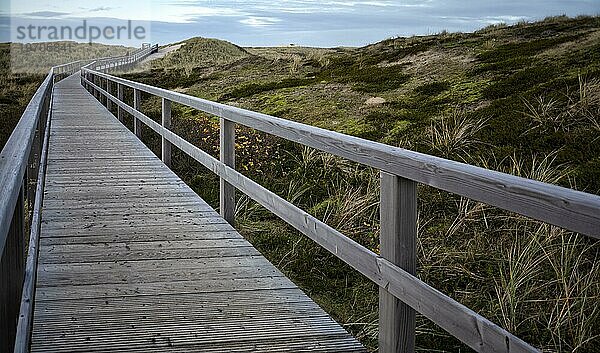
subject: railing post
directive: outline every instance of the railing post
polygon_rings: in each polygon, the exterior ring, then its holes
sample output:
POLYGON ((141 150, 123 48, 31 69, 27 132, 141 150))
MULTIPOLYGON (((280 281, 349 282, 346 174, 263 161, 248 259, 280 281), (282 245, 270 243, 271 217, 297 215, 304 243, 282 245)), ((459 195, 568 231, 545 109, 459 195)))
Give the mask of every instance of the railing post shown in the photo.
POLYGON ((107 94, 106 100, 107 98, 106 105, 108 110, 111 111, 112 109, 112 102, 109 98, 108 95, 112 95, 112 84, 111 82, 107 77, 106 82, 106 89, 108 96, 107 94))
MULTIPOLYGON (((140 111, 141 101, 141 91, 137 89, 134 88, 134 108, 136 111, 140 111)), ((133 118, 134 120, 134 133, 137 137, 141 139, 142 132, 141 130, 142 126, 141 125, 141 121, 134 116, 133 118)))
MULTIPOLYGON (((99 76, 95 75, 94 76, 94 82, 96 86, 96 87, 100 87, 100 80, 99 76)), ((96 88, 94 88, 95 94, 96 99, 100 101, 100 97, 101 98, 99 90, 96 88)))
MULTIPOLYGON (((33 202, 35 198, 35 194, 37 183, 37 175, 39 164, 39 158, 42 144, 41 137, 42 132, 41 127, 43 119, 39 117, 34 138, 32 146, 30 153, 29 158, 28 168, 26 172, 26 179, 27 181, 26 185, 27 197, 26 197, 29 208, 31 211, 33 208, 33 202)), ((45 98, 41 103, 43 107, 41 115, 46 111, 47 103, 45 98)))
MULTIPOLYGON (((119 83, 117 83, 117 99, 122 102, 123 102, 123 95, 124 97, 123 90, 123 85, 119 83)), ((123 120, 123 111, 120 105, 117 108, 117 117, 118 119, 122 124, 123 120)))
MULTIPOLYGON (((162 126, 166 129, 171 129, 171 101, 165 98, 162 98, 162 126)), ((161 155, 163 163, 167 166, 171 168, 171 144, 163 135, 162 140, 162 151, 161 155)))
MULTIPOLYGON (((231 121, 221 118, 220 121, 220 161, 231 168, 235 168, 235 123, 231 121)), ((220 178, 220 213, 223 218, 234 227, 235 224, 235 187, 228 183, 222 178, 220 178)))
MULTIPOLYGON (((382 257, 397 265, 408 272, 414 275, 416 271, 417 205, 416 182, 381 171, 380 235, 380 253, 382 257)), ((379 353, 413 353, 415 349, 415 311, 392 295, 383 287, 379 287, 379 353)))

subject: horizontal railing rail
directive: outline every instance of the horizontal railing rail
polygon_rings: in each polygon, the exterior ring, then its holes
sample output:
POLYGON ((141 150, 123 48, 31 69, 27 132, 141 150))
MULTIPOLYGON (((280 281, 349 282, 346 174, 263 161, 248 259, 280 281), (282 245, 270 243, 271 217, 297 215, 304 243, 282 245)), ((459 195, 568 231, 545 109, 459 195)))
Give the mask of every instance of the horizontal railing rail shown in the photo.
MULTIPOLYGON (((33 96, 0 154, 0 352, 28 352, 35 279, 37 264, 37 250, 45 173, 45 155, 48 143, 53 84, 61 79, 95 63, 95 60, 81 60, 52 67, 33 96), (26 219, 31 219, 30 229, 29 248, 25 259, 25 239, 26 219)), ((140 61, 158 49, 157 45, 135 51, 130 57, 114 57, 115 62, 130 65, 140 61)), ((118 68, 119 66, 110 62, 110 58, 104 58, 103 63, 104 67, 118 68)))
POLYGON ((473 311, 418 279, 415 274, 416 260, 416 184, 420 183, 460 195, 596 238, 600 238, 600 197, 569 189, 398 148, 210 101, 128 80, 97 71, 82 68, 82 84, 98 98, 106 100, 107 107, 117 105, 117 116, 122 122, 125 112, 133 117, 134 132, 141 137, 141 122, 162 137, 162 160, 169 166, 172 144, 219 176, 221 181, 220 206, 223 217, 232 224, 235 204, 234 188, 238 189, 380 286, 380 352, 414 351, 415 311, 420 313, 478 352, 538 352, 535 348, 473 311), (381 170, 381 255, 376 254, 235 170, 235 128, 236 123, 373 167, 381 170), (178 103, 221 117, 220 144, 220 161, 170 131, 172 103, 178 103), (160 125, 140 111, 141 91, 162 99, 162 121, 160 125), (133 89, 133 107, 124 101, 123 88, 133 89))

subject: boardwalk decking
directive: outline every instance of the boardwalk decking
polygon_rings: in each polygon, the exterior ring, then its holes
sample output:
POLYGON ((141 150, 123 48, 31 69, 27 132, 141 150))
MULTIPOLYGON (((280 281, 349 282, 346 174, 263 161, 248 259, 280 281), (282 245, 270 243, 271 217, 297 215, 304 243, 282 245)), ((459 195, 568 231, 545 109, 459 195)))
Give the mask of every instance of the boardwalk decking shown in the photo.
POLYGON ((77 74, 60 82, 55 87, 42 224, 31 352, 364 352, 360 344, 269 262, 187 186, 80 85, 77 74))

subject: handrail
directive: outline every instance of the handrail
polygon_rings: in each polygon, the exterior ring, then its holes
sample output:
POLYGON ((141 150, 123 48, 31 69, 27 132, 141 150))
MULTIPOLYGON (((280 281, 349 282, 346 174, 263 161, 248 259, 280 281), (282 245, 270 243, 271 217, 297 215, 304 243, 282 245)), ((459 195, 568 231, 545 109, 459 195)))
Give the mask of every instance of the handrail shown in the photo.
POLYGON ((89 69, 100 70, 104 70, 106 71, 111 69, 127 67, 136 63, 140 61, 150 54, 158 50, 158 44, 145 48, 141 48, 128 55, 113 57, 101 58, 97 59, 82 67, 89 69))
MULTIPOLYGON (((537 220, 600 239, 600 196, 590 194, 558 186, 441 158, 347 135, 336 132, 243 109, 124 79, 96 71, 95 75, 121 85, 185 105, 236 123, 345 158, 392 174, 481 202, 537 220)), ((84 68, 82 74, 93 72, 84 68)))
POLYGON ((29 189, 36 175, 35 168, 31 168, 29 161, 33 159, 33 165, 37 167, 37 154, 41 153, 39 141, 45 124, 43 117, 49 109, 48 99, 52 90, 54 79, 54 73, 51 69, 44 81, 36 91, 0 154, 0 288, 0 351, 7 352, 12 351, 15 334, 25 270, 25 202, 30 202, 32 193, 29 189))
MULTIPOLYGON (((28 351, 33 297, 33 290, 37 261, 37 242, 39 231, 41 206, 43 201, 43 180, 45 176, 45 147, 47 147, 48 127, 50 120, 49 113, 51 109, 52 91, 55 82, 96 62, 92 60, 81 60, 55 66, 50 69, 43 82, 37 89, 0 154, 0 304, 0 351, 5 352, 11 351, 24 352, 28 351), (28 256, 25 264, 25 202, 31 205, 32 221, 28 256), (18 333, 17 345, 12 346, 18 333), (19 317, 19 309, 23 315, 29 315, 19 317)), ((158 49, 158 45, 152 47, 136 50, 132 55, 115 57, 115 62, 124 65, 132 65, 158 49)), ((104 65, 114 69, 120 67, 106 58, 102 58, 104 65)))
POLYGON ((473 311, 423 282, 415 276, 416 200, 416 183, 421 183, 454 193, 596 238, 600 238, 600 197, 569 189, 398 148, 202 99, 124 79, 89 69, 82 68, 82 84, 98 97, 105 97, 107 104, 117 104, 120 119, 124 111, 134 118, 134 126, 143 123, 162 137, 163 159, 168 165, 170 146, 175 146, 219 176, 221 181, 221 212, 225 219, 233 223, 231 216, 235 203, 230 188, 235 187, 352 267, 380 286, 380 352, 414 351, 414 310, 422 314, 473 349, 479 352, 539 352, 535 348, 473 311), (234 155, 234 122, 382 170, 381 215, 381 255, 376 254, 235 170, 234 155), (221 160, 216 159, 169 130, 171 102, 178 103, 221 117, 221 160), (163 114, 161 125, 139 111, 141 91, 162 98, 163 114), (123 101, 123 86, 133 89, 134 103, 133 107, 123 101), (117 85, 118 96, 114 96, 109 87, 117 85))

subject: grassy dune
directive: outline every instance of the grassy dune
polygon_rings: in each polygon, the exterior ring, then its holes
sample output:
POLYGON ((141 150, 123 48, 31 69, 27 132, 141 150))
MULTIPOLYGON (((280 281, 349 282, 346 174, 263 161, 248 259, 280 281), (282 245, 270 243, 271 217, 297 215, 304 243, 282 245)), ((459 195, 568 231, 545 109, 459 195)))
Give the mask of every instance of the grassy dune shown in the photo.
POLYGON ((43 44, 34 44, 25 51, 23 44, 0 43, 0 117, 0 149, 4 146, 28 103, 38 87, 43 81, 47 73, 52 66, 79 60, 118 55, 122 55, 133 49, 125 47, 96 44, 85 44, 70 42, 52 43, 54 49, 50 54, 46 49, 51 50, 43 44), (11 53, 18 56, 19 60, 11 60, 11 53))

